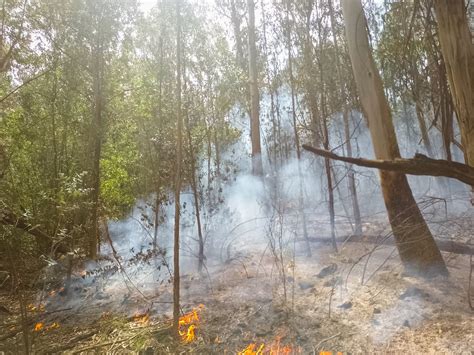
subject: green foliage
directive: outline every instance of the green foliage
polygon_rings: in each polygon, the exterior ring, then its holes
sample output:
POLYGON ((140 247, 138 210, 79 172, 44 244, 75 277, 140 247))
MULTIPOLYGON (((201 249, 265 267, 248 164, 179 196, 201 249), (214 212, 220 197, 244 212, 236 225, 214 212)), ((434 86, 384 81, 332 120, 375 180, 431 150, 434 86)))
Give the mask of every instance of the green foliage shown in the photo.
MULTIPOLYGON (((18 36, 20 45, 13 49, 9 67, 0 74, 0 95, 6 95, 23 81, 33 80, 0 104, 0 143, 6 171, 0 181, 0 203, 38 225, 55 239, 64 238, 76 246, 85 246, 93 203, 97 144, 100 144, 100 191, 98 208, 102 217, 120 218, 130 210, 138 198, 147 197, 158 191, 164 197, 174 186, 176 140, 175 57, 176 50, 175 7, 172 2, 161 2, 146 16, 139 12, 137 0, 49 0, 28 2, 23 10, 19 1, 8 0, 4 5, 7 16, 3 21, 12 30, 3 39, 5 46, 13 44, 18 36), (97 94, 100 90, 101 120, 97 126, 97 94), (9 158, 5 164, 3 154, 9 158)), ((184 65, 184 99, 192 150, 187 149, 186 162, 197 162, 199 156, 208 153, 208 145, 217 146, 221 149, 235 142, 241 133, 224 120, 229 110, 245 96, 241 78, 242 73, 235 63, 226 38, 219 24, 213 23, 206 8, 185 3, 183 11, 186 21, 183 27, 184 65)), ((189 184, 193 172, 188 166, 183 180, 189 184)))

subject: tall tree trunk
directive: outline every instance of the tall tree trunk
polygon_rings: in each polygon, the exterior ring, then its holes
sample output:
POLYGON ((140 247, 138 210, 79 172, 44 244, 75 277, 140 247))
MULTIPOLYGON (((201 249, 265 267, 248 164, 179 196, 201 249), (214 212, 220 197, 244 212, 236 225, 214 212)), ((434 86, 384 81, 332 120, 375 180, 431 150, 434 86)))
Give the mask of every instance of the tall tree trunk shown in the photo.
POLYGON ((422 141, 428 156, 432 158, 435 158, 428 132, 426 125, 425 119, 422 106, 420 100, 417 98, 415 98, 415 108, 416 114, 420 129, 421 135, 421 139, 422 141))
POLYGON ((94 62, 93 83, 94 114, 91 133, 92 137, 93 162, 92 169, 92 190, 91 195, 92 208, 90 222, 90 228, 88 238, 89 243, 88 248, 88 256, 92 259, 96 259, 99 245, 99 217, 100 179, 100 163, 102 146, 103 126, 103 107, 104 103, 103 94, 103 43, 101 25, 99 22, 96 37, 94 62))
MULTIPOLYGON (((186 103, 185 108, 185 121, 188 143, 191 178, 191 187, 193 195, 198 236, 198 271, 201 272, 203 268, 205 259, 204 250, 204 241, 202 229, 200 208, 199 199, 198 181, 196 177, 196 157, 192 139, 191 126, 190 127, 188 106, 186 103)), ((218 156, 219 154, 217 146, 217 130, 215 130, 216 160, 216 173, 219 177, 219 169, 218 156)), ((186 96, 187 81, 186 83, 185 69, 183 64, 183 75, 184 77, 183 90, 186 96)))
POLYGON ((292 116, 293 126, 298 168, 299 197, 298 201, 299 207, 299 213, 302 218, 303 236, 306 243, 306 252, 308 257, 312 257, 311 247, 308 236, 306 215, 304 209, 304 180, 301 165, 301 152, 299 136, 297 127, 296 108, 294 88, 295 86, 293 72, 293 61, 291 49, 291 29, 289 20, 290 2, 287 0, 286 18, 287 26, 287 42, 288 62, 288 66, 290 81, 291 100, 292 116))
MULTIPOLYGON (((400 157, 399 149, 388 103, 384 94, 382 80, 374 62, 368 40, 367 23, 362 5, 360 0, 343 0, 342 5, 348 46, 354 74, 362 105, 367 117, 375 153, 377 159, 393 160, 400 157)), ((426 276, 438 273, 447 274, 447 269, 441 254, 417 205, 405 175, 394 172, 380 171, 381 186, 386 207, 400 257, 407 271, 411 273, 426 276)))
POLYGON ((159 177, 157 176, 156 178, 157 180, 155 188, 156 193, 155 200, 155 204, 154 209, 155 207, 154 223, 153 244, 153 251, 156 252, 158 245, 158 232, 159 226, 160 210, 161 202, 159 177))
POLYGON ((180 198, 182 179, 181 175, 182 163, 182 131, 183 121, 182 117, 181 78, 181 0, 176 0, 177 32, 177 61, 176 76, 177 86, 176 90, 177 94, 177 143, 175 182, 175 208, 174 231, 174 244, 173 265, 174 269, 173 292, 173 326, 174 334, 179 337, 180 296, 180 198))
POLYGON ((244 58, 241 31, 241 21, 236 5, 235 0, 230 0, 231 14, 231 18, 236 45, 236 57, 237 63, 242 70, 245 70, 245 62, 244 58))
POLYGON ((261 153, 260 132, 259 109, 259 97, 258 80, 257 59, 256 38, 254 0, 247 0, 249 18, 248 33, 249 63, 249 82, 250 88, 251 120, 250 129, 252 152, 252 171, 254 175, 261 176, 263 175, 263 169, 261 153))
MULTIPOLYGON (((343 116, 345 132, 345 137, 347 150, 347 154, 352 158, 352 148, 349 122, 348 117, 348 102, 347 91, 344 84, 344 79, 341 72, 341 68, 338 53, 340 53, 339 48, 339 42, 336 33, 336 22, 332 0, 328 0, 330 18, 331 20, 331 29, 333 41, 335 47, 334 56, 334 63, 336 66, 337 77, 341 88, 341 94, 343 97, 343 116)), ((355 235, 362 235, 362 227, 356 186, 355 181, 355 174, 351 164, 347 164, 348 174, 348 186, 352 204, 352 208, 354 223, 354 231, 355 235)))
POLYGON ((465 163, 474 167, 474 45, 472 44, 471 35, 468 24, 465 3, 463 0, 434 0, 434 7, 437 20, 440 45, 443 56, 450 89, 461 132, 461 138, 464 149, 465 163))
MULTIPOLYGON (((354 234, 358 236, 362 234, 362 224, 356 186, 355 175, 354 170, 352 164, 347 164, 348 174, 348 188, 351 196, 353 217, 354 219, 354 234)), ((343 113, 344 127, 346 144, 347 156, 352 157, 352 146, 350 128, 349 119, 347 109, 345 109, 343 113)))
MULTIPOLYGON (((157 166, 155 174, 156 174, 155 191, 156 195, 155 202, 154 230, 153 239, 153 250, 155 253, 158 245, 159 214, 161 203, 161 182, 159 168, 157 166)), ((163 30, 162 28, 159 40, 159 51, 160 55, 159 60, 159 81, 158 104, 158 120, 162 120, 162 102, 163 80, 163 30)), ((163 5, 163 1, 160 4, 162 11, 163 5)), ((159 159, 154 163, 159 165, 159 159)))
MULTIPOLYGON (((322 136, 324 149, 329 150, 330 144, 329 129, 328 131, 327 121, 328 117, 326 109, 326 98, 324 69, 322 60, 323 56, 323 42, 327 39, 323 38, 322 19, 320 19, 318 31, 319 39, 319 47, 320 51, 319 56, 319 61, 320 87, 320 97, 321 115, 319 121, 322 127, 322 136)), ((335 228, 335 213, 334 196, 333 175, 331 171, 331 163, 329 159, 325 158, 325 168, 328 191, 328 206, 330 221, 332 246, 333 246, 335 252, 338 252, 335 228)))
MULTIPOLYGON (((335 252, 338 252, 335 229, 335 216, 334 195, 334 191, 332 175, 331 170, 331 164, 329 159, 325 158, 325 169, 327 181, 328 189, 328 205, 330 221, 332 246, 333 246, 335 252)), ((324 105, 322 109, 323 113, 322 122, 323 126, 324 140, 323 145, 325 150, 329 150, 329 134, 325 115, 324 105)), ((325 93, 322 93, 323 98, 325 93)))

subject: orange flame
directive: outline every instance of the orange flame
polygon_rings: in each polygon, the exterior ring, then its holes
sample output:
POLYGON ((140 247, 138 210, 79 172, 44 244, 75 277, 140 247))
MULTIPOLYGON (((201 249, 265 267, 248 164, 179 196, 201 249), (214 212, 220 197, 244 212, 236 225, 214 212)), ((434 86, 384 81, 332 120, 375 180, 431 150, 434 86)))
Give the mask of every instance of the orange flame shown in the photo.
POLYGON ((263 354, 263 351, 265 344, 261 344, 260 347, 256 350, 255 350, 257 346, 255 343, 251 343, 242 351, 238 352, 238 355, 259 355, 263 354))
POLYGON ((282 337, 277 337, 273 343, 268 346, 263 343, 257 348, 257 344, 253 343, 249 344, 246 348, 238 353, 238 355, 284 355, 301 354, 301 348, 293 349, 291 346, 287 345, 282 346, 280 342, 282 337))
POLYGON ((138 323, 142 325, 148 325, 150 321, 150 317, 148 313, 144 314, 139 314, 134 316, 134 322, 138 323))
POLYGON ((38 332, 39 331, 43 329, 44 327, 44 323, 40 322, 39 322, 35 324, 34 331, 38 332))
POLYGON ((32 312, 44 312, 45 310, 45 305, 41 304, 37 305, 39 306, 32 305, 34 304, 30 304, 26 307, 32 312))
POLYGON ((200 320, 198 313, 200 311, 205 307, 201 304, 196 308, 195 308, 190 312, 185 314, 179 318, 179 334, 184 342, 187 343, 193 342, 196 338, 195 331, 200 320))
POLYGON ((52 323, 51 325, 47 327, 47 330, 50 330, 59 328, 61 326, 56 322, 52 323))

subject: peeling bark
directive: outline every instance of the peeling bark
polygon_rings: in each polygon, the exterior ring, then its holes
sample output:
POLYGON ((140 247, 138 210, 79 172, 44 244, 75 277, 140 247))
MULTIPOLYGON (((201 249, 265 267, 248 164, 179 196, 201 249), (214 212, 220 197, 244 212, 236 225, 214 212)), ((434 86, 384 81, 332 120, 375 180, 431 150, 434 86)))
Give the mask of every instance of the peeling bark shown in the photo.
MULTIPOLYGON (((401 158, 389 106, 385 95, 381 78, 374 61, 368 39, 367 23, 362 5, 360 0, 343 0, 342 5, 348 46, 354 75, 362 105, 367 117, 375 154, 377 159, 390 160, 401 158)), ((417 205, 405 175, 399 172, 381 170, 380 174, 381 186, 388 215, 400 257, 407 272, 423 276, 448 273, 445 263, 429 229, 417 205)))

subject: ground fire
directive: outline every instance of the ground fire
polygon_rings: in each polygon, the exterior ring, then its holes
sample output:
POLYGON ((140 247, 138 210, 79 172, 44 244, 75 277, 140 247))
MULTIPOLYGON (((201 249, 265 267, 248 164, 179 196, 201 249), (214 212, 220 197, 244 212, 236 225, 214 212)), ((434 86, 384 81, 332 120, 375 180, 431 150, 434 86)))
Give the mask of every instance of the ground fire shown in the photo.
POLYGON ((474 339, 474 0, 0 0, 0 295, 0 354, 197 354, 214 355, 472 354, 474 339))
POLYGON ((259 346, 255 343, 250 344, 243 350, 237 353, 239 355, 294 355, 301 354, 301 349, 293 347, 289 345, 281 345, 281 337, 277 337, 269 346, 263 343, 259 346))
POLYGON ((196 338, 195 332, 196 328, 200 321, 199 317, 199 313, 205 306, 201 304, 196 308, 194 308, 191 312, 187 313, 180 317, 179 322, 179 334, 183 342, 188 343, 193 342, 196 338))

